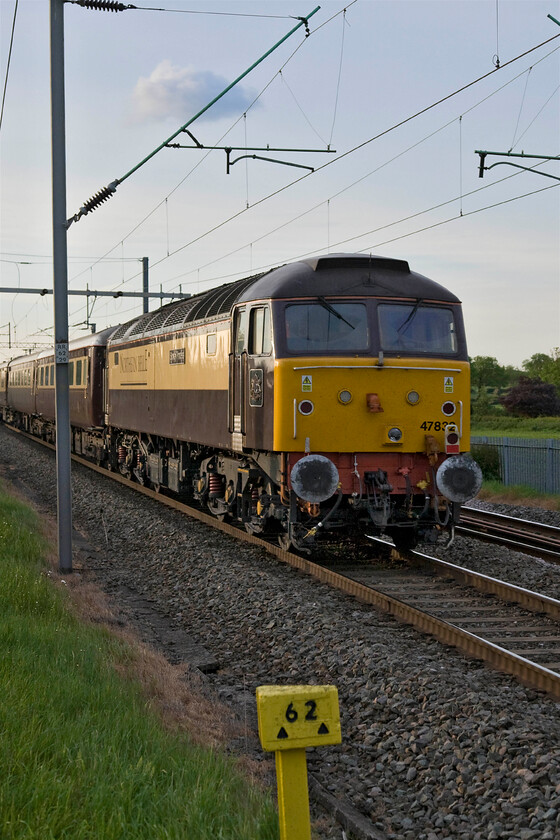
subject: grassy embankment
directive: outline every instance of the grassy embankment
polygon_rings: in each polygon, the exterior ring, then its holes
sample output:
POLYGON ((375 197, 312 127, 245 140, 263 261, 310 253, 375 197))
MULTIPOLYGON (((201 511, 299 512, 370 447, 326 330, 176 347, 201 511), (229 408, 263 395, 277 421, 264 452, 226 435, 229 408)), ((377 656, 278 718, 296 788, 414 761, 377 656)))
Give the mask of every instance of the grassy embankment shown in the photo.
POLYGON ((271 800, 251 785, 231 760, 218 752, 195 745, 186 733, 166 728, 135 680, 129 676, 137 651, 105 630, 79 621, 70 605, 68 591, 48 578, 44 559, 48 550, 33 512, 10 497, 0 488, 0 770, 0 835, 3 840, 123 840, 127 838, 157 840, 272 840, 277 837, 277 818, 271 800))
POLYGON ((471 436, 536 438, 540 439, 555 438, 560 438, 560 417, 516 418, 512 416, 501 416, 486 416, 472 421, 471 436))

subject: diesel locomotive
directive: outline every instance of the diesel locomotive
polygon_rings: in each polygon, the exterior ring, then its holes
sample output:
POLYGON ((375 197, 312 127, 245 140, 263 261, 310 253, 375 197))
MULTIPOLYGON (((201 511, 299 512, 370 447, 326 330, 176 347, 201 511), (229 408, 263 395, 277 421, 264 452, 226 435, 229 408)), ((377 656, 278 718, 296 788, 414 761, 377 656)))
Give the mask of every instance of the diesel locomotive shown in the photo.
MULTIPOLYGON (((481 471, 470 455, 470 373, 460 300, 443 286, 415 272, 403 260, 357 254, 334 254, 288 264, 172 303, 113 328, 70 343, 70 404, 73 451, 143 483, 199 500, 216 516, 242 523, 248 531, 277 537, 282 545, 308 552, 320 543, 362 534, 388 534, 401 549, 445 535, 451 540, 461 504, 475 497, 481 485, 481 471)), ((49 351, 15 359, 0 367, 0 410, 2 418, 46 439, 54 439, 54 355, 49 351)))

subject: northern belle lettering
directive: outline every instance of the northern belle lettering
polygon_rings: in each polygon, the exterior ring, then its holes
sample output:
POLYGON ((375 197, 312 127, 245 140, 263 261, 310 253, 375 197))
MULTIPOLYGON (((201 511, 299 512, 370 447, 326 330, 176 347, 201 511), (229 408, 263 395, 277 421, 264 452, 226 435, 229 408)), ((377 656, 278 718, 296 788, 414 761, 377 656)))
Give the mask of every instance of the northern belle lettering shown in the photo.
POLYGON ((147 372, 147 360, 145 354, 127 356, 121 353, 119 358, 121 372, 126 373, 147 372))

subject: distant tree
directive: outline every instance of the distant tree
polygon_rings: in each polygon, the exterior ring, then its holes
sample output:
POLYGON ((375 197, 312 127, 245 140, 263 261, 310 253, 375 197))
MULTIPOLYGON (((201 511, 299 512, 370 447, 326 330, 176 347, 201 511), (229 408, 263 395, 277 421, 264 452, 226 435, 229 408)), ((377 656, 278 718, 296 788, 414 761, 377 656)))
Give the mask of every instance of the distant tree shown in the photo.
POLYGON ((482 397, 483 389, 487 387, 501 387, 507 384, 508 380, 508 376, 505 369, 499 363, 496 358, 488 356, 475 356, 471 361, 471 383, 476 389, 477 399, 482 397))
POLYGON ((545 382, 553 384, 556 388, 560 390, 560 348, 556 347, 552 351, 551 355, 540 353, 535 354, 523 362, 523 368, 529 377, 534 378, 538 378, 545 382))
POLYGON ((560 399, 554 385, 546 383, 539 379, 522 376, 519 380, 518 384, 511 388, 505 396, 500 398, 501 403, 509 413, 523 417, 556 416, 560 415, 560 399))
POLYGON ((511 387, 517 384, 522 373, 520 370, 511 365, 503 367, 504 375, 504 384, 500 387, 511 387))

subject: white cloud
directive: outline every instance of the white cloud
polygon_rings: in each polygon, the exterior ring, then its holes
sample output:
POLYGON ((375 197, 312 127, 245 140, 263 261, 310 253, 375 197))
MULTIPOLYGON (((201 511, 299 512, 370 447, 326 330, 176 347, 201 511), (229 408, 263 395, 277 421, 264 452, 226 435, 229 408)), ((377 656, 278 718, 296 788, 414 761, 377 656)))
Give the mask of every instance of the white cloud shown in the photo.
MULTIPOLYGON (((140 77, 133 92, 132 101, 132 116, 135 122, 141 123, 171 119, 182 122, 195 115, 216 96, 227 87, 230 81, 209 71, 198 72, 189 67, 181 67, 174 65, 167 59, 159 63, 149 77, 140 77)), ((251 103, 256 94, 250 89, 237 86, 230 91, 205 114, 203 118, 216 120, 229 115, 239 114, 251 103)))

